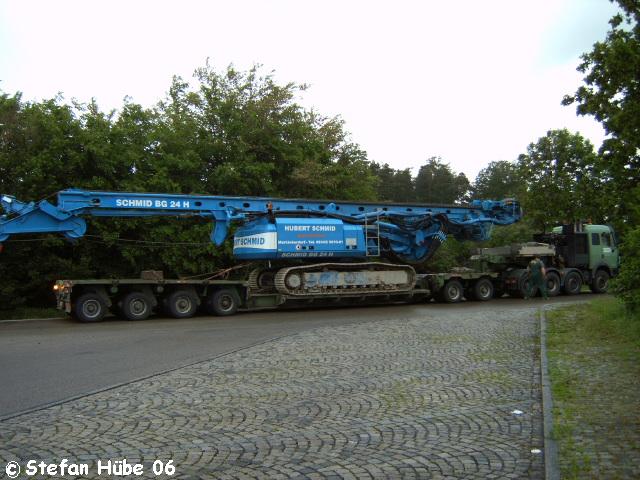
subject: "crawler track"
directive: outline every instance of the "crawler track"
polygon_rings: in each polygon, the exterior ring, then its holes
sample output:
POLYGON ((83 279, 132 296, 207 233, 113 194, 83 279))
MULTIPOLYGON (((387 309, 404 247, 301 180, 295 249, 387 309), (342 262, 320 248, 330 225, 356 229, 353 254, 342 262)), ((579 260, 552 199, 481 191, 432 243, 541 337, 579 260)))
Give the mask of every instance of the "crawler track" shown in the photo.
POLYGON ((329 263, 281 268, 275 275, 275 288, 280 293, 292 296, 299 296, 324 294, 329 295, 352 295, 356 293, 398 293, 411 291, 415 287, 416 275, 414 269, 410 266, 369 262, 351 264, 329 263))

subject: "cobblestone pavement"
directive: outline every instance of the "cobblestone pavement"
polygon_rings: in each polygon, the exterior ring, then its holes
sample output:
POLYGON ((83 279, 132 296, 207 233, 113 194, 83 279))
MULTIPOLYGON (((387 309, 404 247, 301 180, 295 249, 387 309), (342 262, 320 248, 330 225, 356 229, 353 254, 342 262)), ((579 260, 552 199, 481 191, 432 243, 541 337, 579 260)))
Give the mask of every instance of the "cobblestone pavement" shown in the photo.
POLYGON ((534 309, 484 313, 463 312, 430 314, 426 307, 420 317, 398 318, 355 325, 316 329, 275 340, 212 360, 0 422, 0 469, 11 459, 23 465, 30 459, 92 463, 109 459, 144 463, 146 476, 151 476, 151 463, 157 459, 172 459, 176 468, 175 478, 367 479, 374 478, 543 478, 542 442, 537 320, 534 309))

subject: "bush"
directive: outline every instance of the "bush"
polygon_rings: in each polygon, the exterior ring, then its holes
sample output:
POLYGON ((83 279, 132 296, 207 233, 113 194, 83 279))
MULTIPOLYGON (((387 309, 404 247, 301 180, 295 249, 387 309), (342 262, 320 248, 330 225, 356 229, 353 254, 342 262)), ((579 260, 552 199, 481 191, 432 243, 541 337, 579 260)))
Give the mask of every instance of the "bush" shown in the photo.
POLYGON ((636 312, 640 311, 640 227, 637 227, 627 232, 622 243, 620 248, 622 256, 620 273, 619 276, 612 281, 612 290, 624 303, 627 308, 631 311, 636 312))

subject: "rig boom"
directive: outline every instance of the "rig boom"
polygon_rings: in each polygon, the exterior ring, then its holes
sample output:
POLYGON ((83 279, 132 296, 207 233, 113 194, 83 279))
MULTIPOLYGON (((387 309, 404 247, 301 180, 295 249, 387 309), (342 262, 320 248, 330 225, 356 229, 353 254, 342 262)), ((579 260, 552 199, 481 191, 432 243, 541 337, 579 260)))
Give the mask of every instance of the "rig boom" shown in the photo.
POLYGON ((220 246, 227 237, 232 222, 239 225, 234 237, 234 256, 239 259, 265 260, 280 259, 329 259, 362 258, 379 256, 407 263, 422 262, 429 258, 449 235, 462 239, 481 241, 489 238, 493 225, 506 225, 518 221, 522 215, 519 203, 511 199, 499 201, 475 200, 466 205, 408 204, 245 197, 94 191, 71 189, 58 192, 57 206, 45 201, 25 203, 10 195, 0 195, 0 203, 5 213, 0 218, 0 242, 7 240, 11 235, 33 233, 60 233, 72 240, 81 238, 86 232, 85 216, 110 217, 195 216, 212 219, 211 241, 220 246))

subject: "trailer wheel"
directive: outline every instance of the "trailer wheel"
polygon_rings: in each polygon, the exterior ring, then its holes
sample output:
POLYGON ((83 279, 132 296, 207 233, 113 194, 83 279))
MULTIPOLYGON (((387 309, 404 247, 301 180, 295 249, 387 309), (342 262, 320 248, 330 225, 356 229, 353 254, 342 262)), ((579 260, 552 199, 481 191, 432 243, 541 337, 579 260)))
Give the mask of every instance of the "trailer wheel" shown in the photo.
POLYGON ((563 290, 564 290, 565 294, 570 295, 575 295, 580 293, 582 286, 582 278, 580 274, 576 271, 572 271, 567 274, 565 278, 563 290))
POLYGON ((446 282, 441 291, 440 296, 443 301, 447 303, 456 303, 461 301, 463 297, 463 287, 460 281, 453 279, 446 282))
POLYGON ((590 287, 593 293, 605 293, 608 288, 608 282, 610 277, 607 271, 603 270, 598 270, 595 274, 592 281, 590 287))
POLYGON ((223 316, 227 316, 235 314, 237 311, 240 303, 237 292, 233 289, 220 289, 215 291, 207 298, 206 307, 207 312, 214 315, 223 316))
POLYGON ((98 322, 102 321, 107 311, 107 306, 103 297, 95 293, 92 292, 81 295, 75 302, 73 308, 73 316, 78 320, 85 323, 98 322))
POLYGON ((475 300, 482 301, 487 301, 493 298, 494 294, 494 287, 492 282, 487 278, 481 278, 474 283, 473 288, 473 296, 475 300))
POLYGON ((547 296, 552 297, 556 296, 560 293, 561 285, 560 278, 558 274, 554 272, 549 272, 546 276, 546 280, 547 296))
POLYGON ((166 307, 169 314, 175 318, 190 318, 195 314, 198 304, 196 295, 191 290, 177 290, 171 293, 170 293, 166 300, 166 307))
POLYGON ((146 294, 139 292, 131 292, 124 297, 120 309, 123 316, 129 320, 143 320, 149 317, 152 309, 151 301, 146 294))

